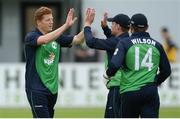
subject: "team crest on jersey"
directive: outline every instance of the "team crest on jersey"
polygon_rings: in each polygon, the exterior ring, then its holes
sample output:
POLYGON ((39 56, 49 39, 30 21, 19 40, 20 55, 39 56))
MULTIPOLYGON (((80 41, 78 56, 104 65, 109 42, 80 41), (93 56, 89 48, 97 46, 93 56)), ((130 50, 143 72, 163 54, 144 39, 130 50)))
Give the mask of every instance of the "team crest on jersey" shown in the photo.
POLYGON ((53 64, 55 57, 54 53, 52 52, 50 53, 48 58, 44 59, 44 63, 49 65, 53 64))
POLYGON ((52 44, 52 48, 57 49, 57 43, 56 42, 52 42, 51 46, 52 44))

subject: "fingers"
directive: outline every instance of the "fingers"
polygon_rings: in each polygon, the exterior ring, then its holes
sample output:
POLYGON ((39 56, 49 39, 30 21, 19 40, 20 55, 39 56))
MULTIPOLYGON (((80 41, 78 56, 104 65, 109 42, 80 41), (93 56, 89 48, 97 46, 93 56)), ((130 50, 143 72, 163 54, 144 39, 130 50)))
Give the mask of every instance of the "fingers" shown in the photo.
POLYGON ((95 16, 95 9, 91 8, 87 8, 86 13, 85 22, 89 24, 92 24, 93 21, 95 16))
POLYGON ((95 9, 93 9, 95 8, 91 9, 91 16, 94 17, 95 15, 95 9))
POLYGON ((68 21, 72 19, 73 17, 73 12, 74 12, 72 8, 69 10, 67 17, 67 20, 65 21, 68 21))
POLYGON ((72 17, 73 19, 74 16, 74 12, 75 12, 74 8, 72 8, 70 9, 72 17))
POLYGON ((77 18, 76 16, 73 20, 73 24, 77 19, 77 18))
POLYGON ((103 16, 102 21, 105 22, 107 21, 108 13, 106 11, 103 16))
POLYGON ((86 16, 94 16, 95 14, 95 9, 93 8, 87 8, 86 12, 86 16))
POLYGON ((87 8, 86 13, 86 15, 89 15, 91 8, 87 8))
POLYGON ((104 12, 103 17, 101 21, 101 27, 106 27, 107 25, 107 14, 108 16, 107 12, 104 12))
POLYGON ((74 18, 74 12, 75 12, 74 8, 71 8, 69 11, 66 19, 66 23, 64 24, 67 24, 68 27, 73 25, 74 23, 77 19, 77 17, 74 18))
POLYGON ((74 10, 75 9, 71 8, 68 13, 68 16, 72 16, 74 12, 74 10))
POLYGON ((87 13, 87 17, 90 19, 94 19, 95 15, 95 9, 91 8, 88 8, 87 13))
POLYGON ((104 19, 107 19, 108 15, 108 13, 106 11, 104 14, 104 19))

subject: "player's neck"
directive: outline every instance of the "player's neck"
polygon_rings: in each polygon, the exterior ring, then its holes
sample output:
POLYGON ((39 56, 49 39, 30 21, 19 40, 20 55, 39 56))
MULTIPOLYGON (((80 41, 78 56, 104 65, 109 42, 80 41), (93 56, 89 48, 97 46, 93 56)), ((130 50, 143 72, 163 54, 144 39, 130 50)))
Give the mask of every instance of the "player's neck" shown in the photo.
POLYGON ((117 37, 123 34, 125 32, 119 32, 116 34, 116 38, 117 37))
POLYGON ((43 28, 37 27, 38 30, 43 34, 47 34, 47 32, 42 29, 43 28))

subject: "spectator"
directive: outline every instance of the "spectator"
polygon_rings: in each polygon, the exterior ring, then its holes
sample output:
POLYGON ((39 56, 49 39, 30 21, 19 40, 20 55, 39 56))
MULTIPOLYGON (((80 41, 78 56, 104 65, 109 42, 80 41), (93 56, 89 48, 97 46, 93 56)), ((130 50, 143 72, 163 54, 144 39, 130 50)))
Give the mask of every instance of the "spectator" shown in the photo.
POLYGON ((162 27, 161 32, 162 37, 164 41, 163 46, 167 55, 169 62, 171 62, 172 63, 177 61, 177 50, 178 50, 176 45, 172 39, 172 37, 170 36, 168 28, 164 27, 162 27))

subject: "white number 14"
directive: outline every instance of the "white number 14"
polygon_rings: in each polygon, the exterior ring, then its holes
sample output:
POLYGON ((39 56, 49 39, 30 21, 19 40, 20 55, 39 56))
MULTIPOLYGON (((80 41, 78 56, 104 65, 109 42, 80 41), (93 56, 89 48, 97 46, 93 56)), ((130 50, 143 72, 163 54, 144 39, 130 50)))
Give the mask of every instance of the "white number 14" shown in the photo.
POLYGON ((143 58, 142 62, 141 63, 140 65, 139 56, 139 47, 135 47, 135 70, 139 70, 140 67, 147 67, 149 72, 150 71, 151 71, 153 65, 152 60, 152 48, 149 48, 147 51, 147 52, 143 58))

